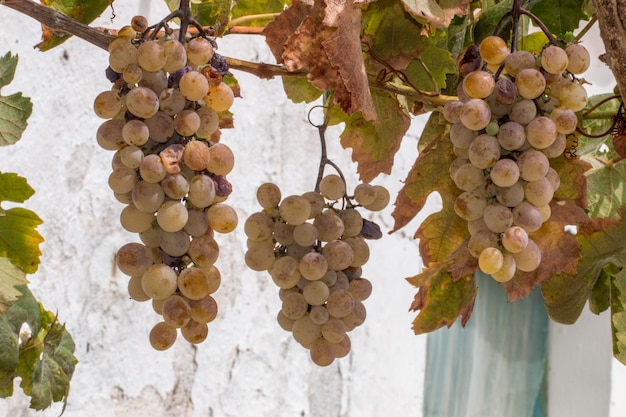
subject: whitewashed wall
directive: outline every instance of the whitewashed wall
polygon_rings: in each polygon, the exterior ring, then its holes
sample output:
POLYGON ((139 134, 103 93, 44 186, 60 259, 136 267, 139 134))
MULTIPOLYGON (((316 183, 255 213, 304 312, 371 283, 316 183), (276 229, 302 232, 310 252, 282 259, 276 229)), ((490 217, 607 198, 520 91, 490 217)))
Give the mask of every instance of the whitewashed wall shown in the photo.
MULTIPOLYGON (((247 270, 243 263, 245 240, 242 231, 219 237, 222 251, 218 262, 224 281, 216 296, 221 312, 211 326, 208 340, 196 348, 180 341, 167 353, 151 350, 146 336, 157 319, 149 304, 140 304, 127 299, 125 276, 114 270, 113 255, 122 244, 139 239, 121 229, 118 218, 122 206, 114 199, 106 184, 112 155, 96 146, 95 132, 101 122, 91 111, 94 96, 111 86, 104 76, 107 53, 76 38, 49 53, 39 53, 31 47, 40 40, 38 23, 0 5, 0 54, 10 50, 20 55, 16 80, 2 91, 3 96, 20 90, 35 102, 27 132, 16 146, 0 149, 0 170, 24 175, 37 192, 25 205, 39 214, 45 222, 39 229, 45 239, 40 270, 30 278, 32 290, 50 310, 57 311, 76 341, 77 366, 65 415, 69 417, 181 417, 312 416, 329 417, 422 416, 426 336, 415 337, 409 328, 414 314, 406 312, 415 291, 403 278, 419 272, 421 264, 412 236, 419 218, 402 231, 371 244, 373 256, 364 271, 375 285, 373 296, 365 302, 369 314, 366 323, 352 333, 353 353, 323 370, 312 365, 304 350, 274 322, 279 306, 277 292, 268 276, 247 270)), ((319 150, 317 131, 305 121, 309 106, 292 104, 284 97, 280 80, 263 81, 238 72, 243 97, 233 107, 236 129, 224 132, 223 141, 234 149, 237 159, 236 171, 229 176, 235 188, 230 200, 242 219, 256 210, 255 191, 260 182, 278 182, 285 194, 309 191, 314 186, 319 150)), ((118 28, 139 12, 154 22, 166 13, 161 1, 116 2, 114 23, 109 9, 96 24, 118 28)), ((235 36, 219 41, 222 54, 262 62, 273 61, 261 38, 235 36)), ((424 120, 416 119, 397 159, 393 176, 377 179, 395 194, 416 156, 416 140, 424 120)), ((16 396, 0 402, 0 415, 15 417, 59 415, 60 405, 39 414, 27 408, 27 400, 16 385, 16 396)), ((338 147, 336 128, 328 131, 330 156, 348 173, 355 171, 348 152, 338 147)), ((387 231, 392 227, 390 209, 372 217, 387 231)), ((623 416, 626 412, 617 395, 612 395, 611 417, 623 416)), ((626 386, 622 368, 614 375, 613 393, 626 386)), ((609 375, 605 370, 600 377, 605 391, 609 389, 609 375)), ((559 402, 575 401, 568 395, 555 398, 558 416, 559 402)), ((578 334, 581 326, 567 327, 567 332, 578 334)), ((356 185, 355 175, 348 175, 349 183, 356 185)), ((592 318, 592 327, 597 327, 598 319, 592 318)))

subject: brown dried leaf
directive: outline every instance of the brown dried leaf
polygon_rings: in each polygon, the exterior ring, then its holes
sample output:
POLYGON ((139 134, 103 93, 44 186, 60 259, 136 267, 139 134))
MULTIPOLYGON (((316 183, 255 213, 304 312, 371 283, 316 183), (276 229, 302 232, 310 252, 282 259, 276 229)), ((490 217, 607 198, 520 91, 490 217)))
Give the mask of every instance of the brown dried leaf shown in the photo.
POLYGON ((278 15, 273 21, 266 25, 262 33, 265 37, 268 45, 278 63, 283 63, 283 54, 287 40, 295 33, 300 25, 307 16, 319 14, 314 9, 319 8, 320 4, 318 3, 314 5, 314 1, 298 0, 294 0, 291 6, 278 15))
POLYGON ((462 17, 466 15, 469 11, 470 0, 439 0, 435 1, 431 0, 427 1, 419 0, 403 0, 402 2, 406 10, 414 16, 420 21, 426 21, 432 28, 447 28, 455 15, 462 17))

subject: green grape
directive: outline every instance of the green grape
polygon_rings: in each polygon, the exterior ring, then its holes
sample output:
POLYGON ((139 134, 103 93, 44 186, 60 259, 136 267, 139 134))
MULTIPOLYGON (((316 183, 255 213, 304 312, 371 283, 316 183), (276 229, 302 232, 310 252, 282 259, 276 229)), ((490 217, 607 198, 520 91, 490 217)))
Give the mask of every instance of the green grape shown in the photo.
POLYGON ((497 137, 499 145, 504 149, 510 151, 517 150, 521 148, 524 144, 526 140, 525 131, 523 126, 516 122, 510 121, 501 125, 498 131, 497 137))
POLYGON ((156 350, 165 350, 171 347, 175 343, 177 336, 177 332, 176 328, 172 327, 164 322, 159 322, 154 326, 150 332, 149 339, 151 346, 156 350))
POLYGON ((227 145, 220 143, 216 143, 209 147, 209 160, 207 164, 207 170, 216 175, 220 175, 225 176, 232 171, 235 162, 233 152, 227 145))
POLYGON ((500 65, 510 53, 510 49, 508 47, 506 43, 501 37, 495 36, 488 36, 482 40, 479 46, 479 51, 480 55, 488 64, 495 65, 500 65))
POLYGON ((508 229, 513 224, 513 216, 510 208, 500 204, 490 204, 484 209, 483 218, 488 229, 496 233, 501 233, 508 229))
POLYGON ((537 244, 530 238, 527 245, 522 251, 512 254, 512 255, 515 260, 517 269, 524 272, 529 272, 533 271, 538 268, 541 262, 541 253, 539 248, 537 244))
POLYGON ((322 305, 318 306, 311 306, 309 312, 309 316, 311 320, 314 324, 320 325, 320 326, 326 323, 330 317, 327 310, 325 306, 322 305))
POLYGON ((513 77, 516 77, 519 72, 524 69, 528 69, 535 68, 536 60, 533 54, 527 51, 523 50, 519 50, 514 52, 513 52, 505 58, 504 63, 506 72, 513 77))
POLYGON ((135 276, 141 276, 153 263, 151 252, 145 245, 138 243, 128 243, 121 247, 118 251, 115 258, 116 264, 122 273, 132 277, 135 276))
POLYGON ((311 359, 316 365, 321 366, 329 366, 334 360, 336 356, 336 349, 335 344, 329 342, 323 338, 319 338, 314 341, 310 347, 310 355, 311 359))
POLYGON ((588 99, 587 93, 584 87, 577 83, 571 83, 560 89, 559 95, 559 100, 561 105, 572 110, 572 111, 577 112, 581 110, 586 106, 588 99))
POLYGON ((218 307, 217 303, 213 297, 209 295, 207 295, 201 299, 197 300, 190 300, 189 302, 191 309, 190 316, 191 314, 191 319, 199 323, 208 323, 213 321, 217 316, 218 311, 218 307))
POLYGON ((536 181, 532 181, 527 183, 524 187, 525 197, 527 201, 537 207, 545 206, 549 204, 553 197, 554 191, 553 186, 547 178, 544 177, 536 181))
POLYGON ((281 313, 286 317, 292 320, 296 320, 304 316, 307 312, 309 308, 309 303, 305 299, 304 295, 299 292, 295 292, 286 296, 282 301, 281 313))
POLYGON ((193 101, 198 101, 203 99, 208 94, 209 88, 209 83, 206 77, 202 73, 195 71, 191 71, 184 74, 181 78, 179 82, 180 93, 188 100, 193 101))
POLYGON ((516 270, 516 265, 515 260, 511 254, 503 254, 503 263, 501 268, 497 271, 491 274, 491 275, 496 281, 501 283, 510 281, 514 277, 516 270))
POLYGON ((244 261, 249 268, 256 271, 262 271, 269 270, 272 266, 275 261, 274 253, 274 249, 273 242, 270 242, 272 246, 266 245, 256 245, 249 248, 246 252, 244 257, 244 261))
POLYGON ((329 264, 326 258, 321 254, 317 252, 307 252, 299 261, 298 268, 302 276, 308 280, 312 281, 317 280, 323 277, 329 268, 329 264))
POLYGON ((184 327, 191 319, 191 307, 186 299, 177 295, 172 295, 166 299, 162 307, 162 313, 164 322, 171 326, 171 327, 178 328, 184 327))
POLYGON ((200 118, 196 112, 192 110, 184 110, 179 112, 174 119, 174 128, 177 133, 184 137, 190 137, 196 133, 200 126, 200 118))
POLYGON ((309 223, 304 223, 296 226, 293 230, 293 236, 294 242, 300 246, 305 247, 314 245, 317 239, 317 230, 313 224, 309 223))
POLYGON ((541 56, 541 65, 544 70, 549 73, 554 74, 560 74, 564 72, 568 66, 568 55, 565 50, 557 46, 553 45, 549 45, 542 51, 541 56))
POLYGON ((529 149, 521 154, 518 159, 517 164, 519 168, 520 176, 524 181, 536 181, 542 178, 547 174, 549 167, 549 162, 547 157, 541 152, 533 149, 529 149))
POLYGON ((524 126, 528 124, 532 120, 536 117, 537 112, 537 108, 535 102, 529 99, 522 99, 512 105, 510 110, 509 115, 510 120, 524 126))
POLYGON ((181 94, 180 90, 173 88, 167 88, 162 91, 159 95, 159 101, 160 111, 161 111, 173 117, 184 110, 187 104, 186 97, 181 94))
POLYGON ((94 107, 93 105, 94 112, 97 116, 106 119, 111 119, 115 117, 123 108, 122 101, 118 94, 112 91, 106 91, 99 94, 94 101, 94 107))
POLYGON ((359 204, 364 205, 372 204, 376 197, 376 192, 375 188, 371 185, 366 183, 361 183, 355 187, 354 194, 354 198, 359 204))
POLYGON ((478 99, 469 99, 464 105, 460 113, 460 119, 464 126, 469 129, 477 131, 485 128, 491 120, 491 111, 488 104, 484 100, 478 99))
POLYGON ((541 72, 533 68, 521 70, 517 75, 515 82, 520 96, 527 99, 534 99, 540 96, 544 91, 546 87, 546 81, 541 72))
POLYGON ((550 118, 554 123, 558 132, 564 134, 573 133, 576 129, 578 122, 575 112, 568 108, 562 106, 554 108, 550 114, 550 118))
POLYGON ((206 39, 201 37, 197 37, 192 39, 185 44, 186 53, 187 57, 187 63, 190 65, 199 66, 207 64, 212 58, 214 53, 213 47, 210 41, 206 39))
POLYGON ((200 323, 191 319, 185 326, 180 329, 181 333, 185 340, 191 343, 196 344, 203 342, 207 338, 208 334, 208 327, 206 323, 200 323))
POLYGON ((388 190, 384 187, 380 185, 375 185, 373 186, 375 193, 375 197, 374 201, 370 204, 364 205, 364 208, 370 211, 380 211, 387 207, 390 201, 390 194, 388 190))
POLYGON ((142 162, 139 168, 140 175, 144 181, 151 183, 157 183, 161 181, 167 174, 167 173, 159 155, 153 154, 149 154, 144 157, 142 162))
POLYGON ((332 343, 340 343, 343 339, 347 337, 346 332, 345 324, 341 319, 337 318, 331 316, 321 327, 321 333, 324 339, 332 343))
POLYGON ((372 290, 372 286, 371 282, 367 279, 363 278, 357 278, 350 281, 348 291, 356 300, 363 301, 371 296, 372 290))
POLYGON ((330 174, 323 177, 319 184, 319 189, 322 196, 329 200, 339 200, 344 196, 346 191, 345 184, 344 180, 338 175, 334 174, 330 174))
POLYGON ((97 142, 99 146, 106 150, 113 151, 120 149, 125 144, 122 134, 124 124, 123 120, 113 119, 112 120, 108 120, 101 124, 97 131, 96 138, 97 136, 97 142))
POLYGON ((580 44, 570 44, 565 50, 568 57, 568 62, 567 69, 570 73, 578 75, 583 73, 589 68, 591 60, 590 55, 586 48, 580 44))
POLYGON ((353 258, 352 263, 348 266, 353 267, 359 267, 364 265, 369 260, 370 252, 369 247, 364 238, 360 237, 347 238, 343 240, 351 247, 353 254, 353 258))
POLYGON ((188 267, 180 272, 178 276, 177 283, 178 289, 183 296, 190 300, 201 300, 209 294, 209 284, 207 274, 201 269, 197 267, 188 267))
POLYGON ((520 170, 516 162, 510 159, 499 159, 491 168, 490 173, 490 177, 494 184, 500 187, 511 187, 520 179, 520 170))
POLYGON ((320 326, 312 322, 308 314, 295 320, 293 324, 292 331, 293 336, 295 340, 301 344, 306 347, 310 346, 316 339, 321 336, 321 330, 320 326))
POLYGON ((349 267, 354 260, 354 253, 351 246, 343 240, 332 240, 325 245, 322 250, 323 257, 327 260, 329 268, 335 270, 343 270, 349 267))
POLYGON ((212 109, 205 107, 201 107, 195 111, 200 119, 200 125, 196 133, 198 137, 206 138, 210 138, 213 134, 219 130, 219 125, 220 119, 218 113, 212 109))
POLYGON ((480 229, 471 235, 468 242, 468 249, 471 255, 478 259, 482 251, 488 247, 493 247, 497 246, 498 242, 498 235, 488 229, 480 229))
POLYGON ((463 81, 463 87, 467 95, 472 98, 481 99, 485 98, 492 94, 495 88, 495 80, 492 74, 486 71, 473 71, 466 76, 463 81))
POLYGON ((154 72, 161 70, 165 65, 167 61, 167 56, 166 52, 159 42, 155 40, 150 40, 141 43, 138 48, 137 55, 137 61, 140 67, 145 71, 154 72))
POLYGON ((537 149, 544 149, 552 145, 556 139, 558 133, 555 124, 550 118, 543 116, 539 116, 529 122, 526 128, 526 137, 530 145, 537 149))
POLYGON ((144 232, 152 227, 152 223, 154 219, 154 215, 150 213, 144 213, 140 211, 132 204, 128 204, 120 213, 120 222, 123 228, 129 232, 138 233, 144 232))
POLYGON ((219 233, 230 233, 235 229, 238 223, 238 217, 236 211, 229 205, 222 203, 218 203, 210 206, 207 212, 207 214, 209 225, 213 230, 219 233))
POLYGON ((269 271, 273 281, 278 287, 286 289, 294 287, 300 279, 301 275, 298 269, 298 261, 291 257, 281 257, 276 259, 269 271))
POLYGON ((216 188, 215 183, 208 175, 198 174, 193 177, 189 183, 188 200, 191 204, 197 208, 203 209, 213 204, 216 196, 216 188))
POLYGON ((455 201, 454 206, 455 211, 458 216, 467 221, 475 220, 483 216, 483 213, 487 205, 486 199, 479 193, 475 191, 466 191, 459 195, 455 201))
POLYGON ((144 87, 137 87, 132 89, 127 93, 125 101, 128 111, 137 117, 145 119, 155 116, 159 109, 159 100, 155 92, 148 88, 144 87))
POLYGON ((258 187, 256 195, 257 200, 260 205, 265 209, 272 209, 278 207, 280 203, 281 199, 281 192, 278 186, 274 184, 270 183, 265 183, 258 187))
POLYGON ((191 240, 188 249, 188 254, 196 265, 202 268, 207 268, 214 264, 219 255, 219 246, 213 237, 204 234, 203 236, 197 237, 191 240))
POLYGON ((159 111, 153 117, 145 119, 144 122, 149 130, 149 136, 154 142, 161 143, 165 143, 171 138, 174 133, 174 121, 172 117, 163 112, 159 111))
POLYGON ((331 317, 342 318, 346 316, 351 313, 354 308, 355 301, 352 295, 348 291, 344 290, 338 290, 331 292, 328 297, 326 306, 331 317))
POLYGON ((184 204, 179 201, 171 200, 162 204, 157 213, 157 222, 162 229, 167 232, 176 232, 182 230, 187 222, 188 218, 188 211, 184 204))
POLYGON ((344 230, 342 236, 343 238, 347 238, 356 236, 360 234, 363 228, 363 219, 360 213, 356 209, 352 208, 350 208, 339 211, 338 215, 342 222, 344 226, 344 230))
POLYGON ((492 167, 500 158, 501 153, 500 146, 497 139, 495 137, 485 134, 483 134, 476 137, 472 142, 468 150, 468 156, 472 165, 480 169, 486 169, 492 167))
POLYGON ((149 296, 145 294, 141 285, 141 276, 134 276, 129 279, 128 286, 128 293, 131 298, 132 299, 139 302, 142 302, 150 300, 149 296))
POLYGON ((327 210, 314 219, 313 224, 317 230, 318 240, 325 242, 329 242, 333 240, 338 239, 344 234, 345 227, 340 217, 336 214, 334 210, 327 210))
POLYGON ((526 247, 528 243, 528 235, 526 231, 522 227, 516 226, 512 226, 506 230, 502 236, 502 244, 507 251, 511 253, 518 253, 526 247))
POLYGON ((136 184, 132 192, 132 202, 139 211, 151 214, 157 212, 163 203, 165 196, 163 189, 160 184, 156 183, 157 184, 150 183, 143 181, 136 182, 136 184))
POLYGON ((119 150, 120 155, 120 159, 123 165, 129 168, 134 169, 138 169, 141 164, 143 160, 144 155, 143 150, 138 147, 133 145, 128 145, 119 150))
POLYGON ((178 173, 179 174, 169 174, 164 177, 160 183, 161 186, 166 196, 171 199, 177 200, 181 199, 187 195, 190 189, 190 184, 186 177, 182 174, 178 173))
POLYGON ((167 298, 175 292, 177 287, 177 277, 176 272, 166 265, 162 264, 156 264, 147 269, 142 275, 141 284, 144 293, 150 297, 150 298, 159 300, 167 298))
POLYGON ((207 96, 205 97, 205 101, 206 105, 217 112, 223 112, 229 110, 232 105, 234 101, 234 93, 230 87, 226 84, 222 82, 216 85, 210 86, 207 96))
POLYGON ((513 214, 513 224, 521 227, 530 233, 538 230, 543 223, 541 213, 537 207, 526 201, 524 201, 513 208, 512 212, 513 214))
POLYGON ((190 239, 188 234, 182 230, 175 232, 167 232, 163 230, 159 230, 159 245, 163 252, 173 257, 179 257, 184 255, 190 248, 190 239))
POLYGON ((487 274, 493 274, 497 272, 501 269, 503 265, 504 259, 502 252, 498 249, 494 247, 486 247, 480 254, 478 259, 479 267, 481 271, 487 274))
POLYGON ((323 282, 319 280, 311 281, 306 283, 302 291, 303 296, 307 303, 313 306, 321 306, 325 304, 329 296, 330 291, 327 285, 323 282))

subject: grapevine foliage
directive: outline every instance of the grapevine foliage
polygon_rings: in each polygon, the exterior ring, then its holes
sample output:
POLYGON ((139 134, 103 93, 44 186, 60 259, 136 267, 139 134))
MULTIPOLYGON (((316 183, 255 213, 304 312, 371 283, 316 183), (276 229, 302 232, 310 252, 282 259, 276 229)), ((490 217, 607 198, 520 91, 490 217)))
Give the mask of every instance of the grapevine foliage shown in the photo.
MULTIPOLYGON (((469 320, 477 291, 476 260, 467 253, 468 228, 452 209, 458 191, 447 170, 454 158, 454 150, 446 136, 446 126, 438 108, 454 98, 460 77, 455 62, 463 49, 495 33, 508 40, 512 25, 500 24, 501 18, 511 10, 515 0, 492 1, 442 0, 425 2, 412 0, 385 0, 345 2, 292 0, 242 1, 194 1, 191 14, 200 24, 213 26, 217 35, 227 35, 234 20, 260 27, 277 62, 294 77, 283 77, 286 94, 295 102, 310 102, 331 91, 334 102, 329 123, 345 124, 340 143, 351 150, 363 182, 392 172, 394 158, 410 124, 411 116, 433 111, 418 143, 419 154, 395 202, 393 232, 402 228, 422 210, 430 193, 439 193, 444 209, 429 216, 415 231, 421 257, 428 267, 408 281, 418 289, 410 309, 419 311, 413 327, 417 334, 469 320), (246 20, 245 16, 276 12, 274 19, 246 20)), ((626 277, 624 270, 626 255, 622 239, 626 229, 624 217, 624 115, 617 99, 594 106, 607 96, 591 97, 586 109, 580 112, 579 131, 569 136, 566 153, 550 163, 560 176, 561 184, 554 196, 551 219, 535 232, 544 261, 538 270, 518 275, 502 286, 512 300, 522 298, 539 285, 549 314, 556 322, 574 323, 587 301, 594 313, 611 310, 614 355, 626 364, 626 277), (594 112, 612 114, 607 118, 584 117, 594 112), (565 230, 571 225, 578 227, 576 235, 565 230)), ((26 369, 39 376, 59 367, 69 380, 74 365, 72 340, 55 318, 35 305, 23 286, 26 274, 37 270, 41 238, 34 228, 41 222, 35 214, 21 208, 0 210, 0 306, 0 336, 17 347, 1 359, 3 396, 11 394, 6 388, 16 374, 23 377, 25 391, 33 395, 33 407, 43 407, 66 396, 65 379, 41 386, 20 371, 26 369), (20 356, 19 323, 30 324, 33 339, 42 341, 43 356, 20 356), (28 317, 11 323, 10 311, 30 304, 28 317), (29 366, 20 367, 21 360, 28 361, 29 366)), ((594 12, 584 0, 528 0, 516 2, 546 24, 547 30, 558 39, 571 40, 573 31, 594 12)), ((8 97, 0 96, 0 146, 15 143, 22 134, 31 111, 30 101, 18 93, 8 97)), ((112 2, 108 0, 92 1, 73 0, 43 2, 77 20, 89 23, 112 2)), ((23 179, 13 174, 0 174, 0 201, 24 202, 33 192, 23 179)), ((522 36, 519 47, 538 54, 549 40, 541 32, 522 36)), ((12 81, 17 59, 8 54, 0 59, 0 88, 12 81)), ((66 39, 44 29, 42 50, 50 49, 66 39)), ((165 0, 171 10, 178 8, 179 0, 165 0)))
MULTIPOLYGON (((21 378, 21 386, 25 393, 31 397, 31 408, 39 410, 49 407, 53 401, 65 401, 69 390, 69 383, 75 366, 74 343, 70 335, 54 314, 44 309, 27 287, 26 274, 34 273, 38 268, 41 252, 38 245, 44 240, 36 229, 42 222, 35 212, 22 207, 2 208, 2 202, 23 203, 33 195, 34 191, 24 178, 14 173, 0 173, 0 347, 0 397, 4 398, 13 394, 13 381, 16 376, 21 378)), ((0 145, 6 146, 18 141, 26 127, 32 108, 30 99, 16 93, 8 97, 0 96, 0 145)), ((8 85, 13 79, 18 61, 17 57, 7 53, 0 61, 0 88, 8 85)))

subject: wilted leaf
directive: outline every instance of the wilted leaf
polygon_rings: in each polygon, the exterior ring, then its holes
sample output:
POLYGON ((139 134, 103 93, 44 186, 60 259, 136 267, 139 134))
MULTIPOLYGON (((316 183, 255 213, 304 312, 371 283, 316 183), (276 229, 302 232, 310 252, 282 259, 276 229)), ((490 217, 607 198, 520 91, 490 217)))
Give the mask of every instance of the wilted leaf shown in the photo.
POLYGON ((373 106, 361 51, 360 31, 361 13, 360 8, 350 3, 344 3, 316 0, 312 6, 300 1, 296 1, 264 29, 263 33, 269 46, 279 63, 283 62, 290 71, 308 69, 307 77, 314 86, 323 91, 332 90, 334 99, 344 112, 348 114, 360 113, 360 117, 369 120, 375 120, 376 116, 373 106))
POLYGON ((28 283, 26 278, 24 272, 12 264, 8 258, 0 257, 0 315, 6 311, 19 297, 21 293, 17 287, 28 283))
POLYGON ((626 313, 625 309, 626 303, 626 269, 623 269, 612 277, 611 284, 611 318, 613 342, 613 351, 615 358, 626 365, 626 313))
POLYGON ((404 136, 410 125, 410 118, 400 107, 396 100, 387 93, 374 91, 372 95, 378 116, 378 123, 366 120, 359 112, 348 117, 341 115, 330 123, 345 122, 345 128, 341 135, 341 143, 344 148, 352 148, 352 160, 358 163, 358 172, 361 180, 367 183, 381 173, 389 174, 397 151, 404 136))
POLYGON ((620 207, 626 203, 626 165, 622 162, 592 169, 586 173, 588 188, 588 209, 590 217, 596 217, 619 218, 620 214, 618 211, 620 207))
MULTIPOLYGON (((89 24, 99 16, 114 0, 39 0, 42 4, 59 11, 75 20, 85 24, 89 24)), ((59 45, 69 39, 72 35, 68 33, 57 34, 53 32, 47 27, 42 25, 42 42, 35 46, 42 51, 49 50, 59 45)))
POLYGON ((0 216, 0 257, 10 258, 11 262, 27 273, 33 273, 38 269, 40 253, 39 244, 44 240, 41 235, 37 232, 36 227, 42 223, 42 220, 32 211, 22 208, 13 208, 5 211, 3 216, 0 216))
POLYGON ((503 288, 508 292, 510 302, 511 301, 521 298, 531 293, 535 286, 547 281, 554 276, 563 274, 576 275, 578 263, 581 258, 580 245, 575 236, 564 230, 564 225, 577 225, 590 220, 583 210, 569 201, 560 201, 552 204, 552 215, 549 221, 545 222, 539 230, 528 235, 537 243, 541 253, 541 265, 534 271, 523 273, 519 273, 511 280, 503 284, 503 288))
POLYGON ((419 275, 406 279, 413 285, 419 288, 410 309, 412 311, 421 310, 413 322, 413 329, 416 334, 431 332, 445 325, 449 327, 456 321, 457 317, 461 317, 461 325, 465 325, 471 314, 477 292, 477 289, 473 273, 455 281, 448 270, 455 261, 451 259, 443 262, 433 263, 419 275))
MULTIPOLYGON (((32 104, 29 98, 23 96, 19 92, 8 96, 4 96, 0 95, 0 146, 4 146, 13 144, 19 140, 27 126, 27 121, 32 112, 32 104)), ((7 85, 13 80, 18 60, 18 56, 13 56, 9 52, 0 58, 0 90, 7 85)))
POLYGON ((424 263, 442 261, 458 248, 469 236, 467 229, 467 222, 460 218, 453 210, 454 199, 447 198, 442 201, 442 210, 428 216, 419 227, 414 237, 420 240, 419 246, 420 254, 424 263))
POLYGON ((470 0, 432 0, 428 1, 420 0, 402 0, 405 9, 413 15, 417 20, 422 21, 434 28, 447 28, 455 15, 462 17, 466 15, 469 11, 470 0))
POLYGON ((550 160, 550 165, 559 175, 561 182, 559 188, 555 191, 554 198, 557 199, 570 200, 580 207, 587 208, 588 189, 587 180, 585 173, 592 167, 586 162, 579 158, 566 159, 562 156, 550 160))
POLYGON ((567 32, 571 32, 577 29, 581 20, 589 20, 583 11, 583 5, 586 0, 540 0, 529 10, 534 14, 545 24, 552 34, 558 37, 563 37, 567 32))

